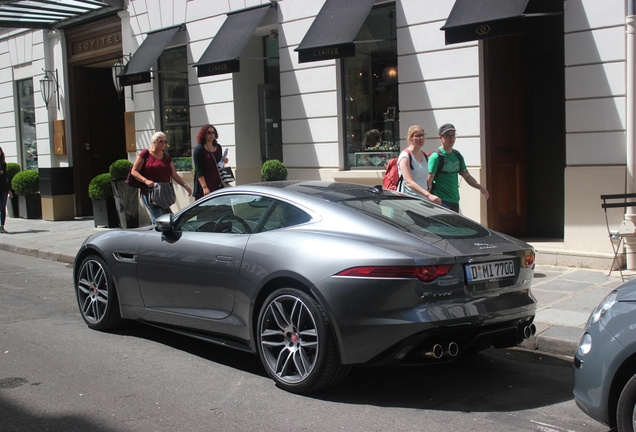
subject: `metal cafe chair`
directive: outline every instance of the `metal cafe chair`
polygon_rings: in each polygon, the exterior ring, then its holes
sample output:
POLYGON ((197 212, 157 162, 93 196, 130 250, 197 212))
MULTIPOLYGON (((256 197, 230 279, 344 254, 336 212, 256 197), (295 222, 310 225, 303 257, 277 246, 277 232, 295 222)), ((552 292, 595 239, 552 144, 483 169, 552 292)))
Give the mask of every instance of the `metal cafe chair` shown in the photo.
MULTIPOLYGON (((627 220, 623 220, 617 229, 611 229, 608 214, 608 209, 615 208, 623 208, 625 213, 626 207, 632 207, 636 206, 636 193, 629 193, 627 194, 617 194, 601 195, 602 204, 601 205, 605 213, 606 226, 614 254, 614 256, 608 276, 611 275, 615 265, 618 261, 618 257, 621 252, 621 247, 623 247, 627 238, 636 237, 636 227, 632 221, 627 220)), ((618 269, 621 279, 624 283, 624 278, 621 266, 619 264, 618 269)))

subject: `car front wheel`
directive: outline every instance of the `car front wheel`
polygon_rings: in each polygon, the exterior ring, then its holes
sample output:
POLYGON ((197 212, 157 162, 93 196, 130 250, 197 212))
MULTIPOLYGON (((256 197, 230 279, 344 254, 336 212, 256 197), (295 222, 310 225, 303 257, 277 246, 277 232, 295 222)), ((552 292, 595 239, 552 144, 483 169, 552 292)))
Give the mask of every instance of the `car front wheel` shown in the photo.
POLYGON ((297 289, 286 288, 277 290, 266 299, 259 315, 257 331, 259 354, 267 372, 277 385, 286 390, 297 393, 303 393, 334 385, 346 377, 350 367, 341 364, 337 352, 335 340, 325 313, 315 299, 297 289))
POLYGON ((634 375, 628 382, 623 389, 619 398, 617 410, 617 427, 619 432, 632 432, 636 430, 636 375, 634 375))
POLYGON ((111 330, 120 326, 123 322, 120 313, 117 295, 112 278, 104 261, 100 258, 96 256, 89 256, 84 259, 81 265, 76 281, 76 294, 80 311, 83 319, 90 328, 97 330, 111 330))

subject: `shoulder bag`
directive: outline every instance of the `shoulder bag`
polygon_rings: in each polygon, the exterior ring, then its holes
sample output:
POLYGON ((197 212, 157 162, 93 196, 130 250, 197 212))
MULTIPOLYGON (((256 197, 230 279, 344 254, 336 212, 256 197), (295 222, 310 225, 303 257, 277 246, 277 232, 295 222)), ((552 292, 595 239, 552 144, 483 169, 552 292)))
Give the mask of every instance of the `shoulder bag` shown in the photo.
POLYGON ((151 205, 160 207, 163 209, 167 209, 176 202, 176 195, 173 186, 171 182, 155 182, 153 186, 148 188, 148 198, 151 205))
POLYGON ((228 183, 235 181, 233 173, 229 166, 221 168, 219 168, 218 164, 214 155, 212 154, 216 166, 219 173, 220 181, 220 186, 223 188, 232 186, 228 183))

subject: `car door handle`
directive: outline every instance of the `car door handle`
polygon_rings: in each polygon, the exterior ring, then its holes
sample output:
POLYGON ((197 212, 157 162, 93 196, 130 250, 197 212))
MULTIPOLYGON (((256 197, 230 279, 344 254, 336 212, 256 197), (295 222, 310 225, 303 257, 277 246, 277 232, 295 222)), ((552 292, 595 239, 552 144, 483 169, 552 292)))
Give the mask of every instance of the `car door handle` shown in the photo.
POLYGON ((220 255, 216 257, 216 261, 219 262, 231 262, 231 259, 233 259, 229 256, 222 256, 220 255))

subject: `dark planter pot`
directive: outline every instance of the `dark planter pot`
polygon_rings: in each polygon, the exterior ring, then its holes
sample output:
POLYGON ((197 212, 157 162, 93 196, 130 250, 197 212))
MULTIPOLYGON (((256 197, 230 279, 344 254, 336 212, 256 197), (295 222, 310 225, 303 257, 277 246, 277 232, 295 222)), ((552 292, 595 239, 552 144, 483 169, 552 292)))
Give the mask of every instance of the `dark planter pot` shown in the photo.
POLYGON ((123 180, 111 182, 117 214, 119 219, 120 226, 123 228, 135 228, 139 227, 139 189, 128 186, 123 180))
POLYGON ((19 198, 15 193, 13 197, 14 198, 8 198, 7 203, 7 212, 9 217, 14 218, 19 218, 19 198))
POLYGON ((21 218, 32 219, 40 219, 42 216, 42 212, 41 199, 40 194, 33 194, 29 195, 18 195, 19 205, 19 215, 21 218))
POLYGON ((94 223, 95 227, 118 228, 119 226, 119 220, 114 199, 111 198, 106 200, 92 200, 94 223))

